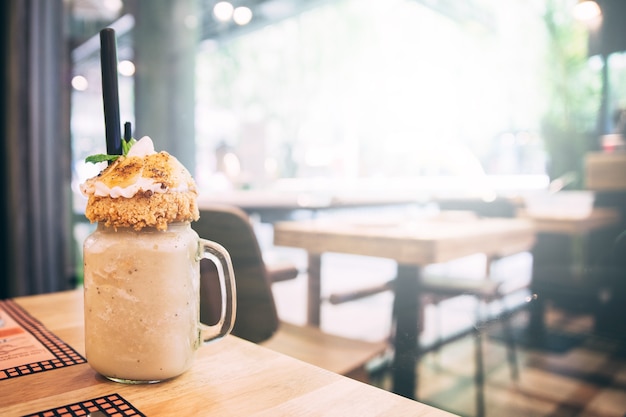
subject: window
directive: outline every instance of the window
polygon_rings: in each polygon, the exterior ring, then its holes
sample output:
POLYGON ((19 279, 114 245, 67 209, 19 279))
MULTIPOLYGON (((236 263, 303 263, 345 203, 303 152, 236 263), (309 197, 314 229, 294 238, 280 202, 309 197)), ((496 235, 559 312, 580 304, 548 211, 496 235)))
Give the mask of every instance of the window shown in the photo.
MULTIPOLYGON (((316 7, 302 8, 286 17, 254 26, 255 16, 267 15, 272 1, 258 2, 249 28, 226 32, 213 28, 198 45, 196 88, 196 178, 202 189, 229 188, 260 188, 300 181, 301 186, 310 186, 312 180, 326 185, 394 179, 397 184, 412 184, 416 178, 455 177, 463 187, 469 177, 496 178, 503 175, 531 179, 530 186, 546 181, 544 149, 538 131, 544 101, 540 77, 543 37, 541 10, 523 1, 474 0, 472 6, 462 2, 437 2, 438 6, 413 0, 336 0, 315 2, 316 7)), ((82 162, 85 156, 105 148, 99 72, 98 46, 91 41, 92 51, 82 44, 75 55, 74 75, 84 76, 89 87, 74 91, 72 122, 75 185, 95 172, 82 162)), ((133 77, 119 76, 122 120, 133 120, 133 77)), ((125 17, 116 21, 121 28, 119 60, 132 60, 132 18, 125 17)), ((201 22, 206 26, 214 2, 202 2, 201 22)), ((295 9, 305 3, 293 0, 295 9)))

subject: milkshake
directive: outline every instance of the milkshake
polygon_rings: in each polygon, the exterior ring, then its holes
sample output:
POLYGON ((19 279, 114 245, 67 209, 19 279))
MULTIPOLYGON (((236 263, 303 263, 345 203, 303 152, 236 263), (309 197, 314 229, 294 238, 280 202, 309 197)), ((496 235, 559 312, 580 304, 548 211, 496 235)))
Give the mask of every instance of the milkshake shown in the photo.
POLYGON ((81 185, 81 190, 88 198, 86 215, 90 221, 98 223, 97 228, 84 242, 85 349, 88 362, 95 371, 114 381, 132 383, 158 382, 180 375, 192 365, 195 351, 203 342, 224 336, 231 330, 234 319, 234 279, 228 253, 218 244, 200 238, 189 224, 198 218, 195 183, 185 168, 172 156, 164 152, 155 153, 151 139, 146 137, 137 142, 126 155, 121 156, 98 175, 81 185), (213 327, 199 324, 199 260, 204 257, 210 259, 222 270, 223 304, 227 306, 219 323, 213 327))

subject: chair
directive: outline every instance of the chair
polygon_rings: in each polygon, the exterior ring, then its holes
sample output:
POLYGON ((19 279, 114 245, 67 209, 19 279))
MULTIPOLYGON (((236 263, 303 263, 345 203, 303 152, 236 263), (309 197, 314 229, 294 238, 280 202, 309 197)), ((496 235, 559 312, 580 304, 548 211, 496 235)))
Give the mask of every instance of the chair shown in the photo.
MULTIPOLYGON (((499 281, 491 279, 492 266, 498 259, 487 259, 485 279, 471 279, 464 277, 434 275, 426 273, 419 284, 419 296, 431 303, 437 305, 445 299, 461 296, 471 296, 476 298, 478 307, 474 324, 468 332, 453 335, 447 339, 440 338, 430 346, 420 346, 420 353, 438 349, 445 344, 453 341, 471 332, 474 336, 475 356, 475 368, 474 379, 476 390, 476 415, 480 417, 485 415, 484 384, 485 380, 482 341, 483 331, 487 324, 493 321, 500 320, 503 326, 505 341, 507 348, 507 359, 509 363, 512 379, 517 381, 519 377, 517 362, 516 348, 509 320, 513 311, 505 307, 506 297, 529 286, 529 282, 517 283, 510 285, 505 281, 499 281), (495 301, 501 303, 503 307, 500 314, 493 317, 482 313, 481 306, 490 304, 495 301)), ((339 304, 360 299, 393 289, 394 279, 381 285, 332 294, 326 299, 332 304, 339 304)), ((460 212, 454 214, 460 216, 460 212)))
MULTIPOLYGON (((504 303, 507 296, 526 287, 527 286, 506 286, 504 282, 485 279, 478 280, 445 276, 434 276, 430 275, 423 278, 419 286, 420 296, 428 300, 435 305, 446 299, 461 296, 474 296, 479 303, 474 324, 470 330, 474 336, 475 356, 475 370, 474 379, 476 390, 476 416, 484 416, 485 412, 484 385, 485 379, 482 340, 483 332, 489 322, 500 320, 503 326, 505 341, 507 348, 507 359, 510 366, 511 378, 516 382, 519 378, 516 350, 513 334, 509 321, 512 311, 505 307, 499 315, 492 317, 482 312, 480 308, 480 304, 488 304, 494 301, 504 303)), ((394 282, 393 280, 381 285, 343 293, 331 294, 327 299, 332 304, 339 304, 360 299, 393 289, 394 282)), ((429 346, 420 346, 420 353, 424 354, 428 351, 435 351, 447 343, 454 341, 468 333, 468 332, 453 335, 445 339, 441 337, 429 346)))
MULTIPOLYGON (((257 238, 247 215, 236 207, 222 205, 204 206, 200 209, 200 219, 191 226, 202 237, 217 242, 226 248, 232 259, 237 290, 237 315, 232 334, 336 373, 344 375, 368 383, 367 363, 387 351, 388 346, 386 342, 371 342, 352 339, 326 333, 316 327, 293 324, 281 321, 278 317, 271 287, 272 279, 264 262, 257 238)), ((219 297, 213 296, 218 287, 215 267, 209 262, 201 262, 201 286, 202 308, 201 315, 203 322, 210 324, 216 322, 219 315, 219 297)), ((283 264, 271 270, 276 272, 273 280, 288 279, 293 275, 295 269, 283 264)))

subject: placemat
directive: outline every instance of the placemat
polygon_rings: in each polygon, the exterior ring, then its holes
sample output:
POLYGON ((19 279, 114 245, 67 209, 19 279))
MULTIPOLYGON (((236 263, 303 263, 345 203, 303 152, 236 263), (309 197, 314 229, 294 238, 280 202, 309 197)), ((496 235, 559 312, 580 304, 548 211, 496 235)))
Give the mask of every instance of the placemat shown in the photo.
POLYGON ((7 379, 77 364, 86 363, 85 358, 47 329, 43 324, 33 317, 13 300, 0 300, 0 380, 7 379))
POLYGON ((120 395, 115 393, 101 397, 42 411, 34 414, 30 414, 22 417, 46 417, 61 416, 65 417, 84 416, 104 416, 123 417, 134 416, 145 417, 145 415, 138 410, 120 395))

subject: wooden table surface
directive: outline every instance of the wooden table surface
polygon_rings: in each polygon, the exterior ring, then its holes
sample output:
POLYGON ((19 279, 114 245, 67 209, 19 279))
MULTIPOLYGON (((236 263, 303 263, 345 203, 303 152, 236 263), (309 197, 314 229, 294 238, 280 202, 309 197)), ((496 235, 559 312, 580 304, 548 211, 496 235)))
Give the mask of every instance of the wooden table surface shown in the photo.
POLYGON ((392 218, 385 220, 358 220, 354 221, 331 217, 314 220, 279 222, 274 227, 274 245, 304 248, 310 253, 335 252, 389 258, 401 263, 421 265, 443 262, 478 253, 484 253, 491 256, 504 256, 527 250, 533 245, 535 237, 533 223, 526 219, 494 218, 474 218, 448 216, 434 219, 427 218, 407 219, 397 221, 392 218))
POLYGON ((524 211, 520 211, 520 216, 532 219, 535 225, 535 228, 538 233, 547 233, 571 235, 581 235, 596 230, 612 226, 619 224, 620 218, 620 214, 618 210, 611 208, 594 208, 588 216, 581 218, 562 216, 534 216, 524 211))
POLYGON ((596 191, 626 191, 626 152, 621 151, 617 152, 590 152, 585 157, 585 188, 596 191))
MULTIPOLYGON (((128 385, 111 382, 99 376, 86 363, 0 380, 0 415, 10 417, 41 411, 114 393, 120 395, 147 416, 352 416, 447 416, 451 414, 304 363, 233 336, 228 336, 222 340, 200 347, 194 366, 184 374, 170 381, 149 385, 128 385)), ((83 305, 81 289, 65 292, 18 298, 14 300, 50 330, 79 353, 84 356, 83 305)))
POLYGON ((414 399, 417 382, 416 366, 419 353, 418 346, 419 324, 419 282, 423 267, 435 263, 444 262, 475 254, 483 253, 489 257, 510 255, 530 250, 535 242, 535 231, 533 222, 527 219, 497 218, 478 218, 458 212, 432 217, 423 217, 396 219, 351 219, 343 217, 331 217, 314 220, 279 222, 274 225, 274 245, 302 248, 308 252, 308 287, 307 291, 308 323, 312 325, 320 325, 321 283, 321 257, 324 252, 334 252, 388 258, 399 262, 394 287, 394 309, 396 313, 394 337, 393 392, 414 399))

